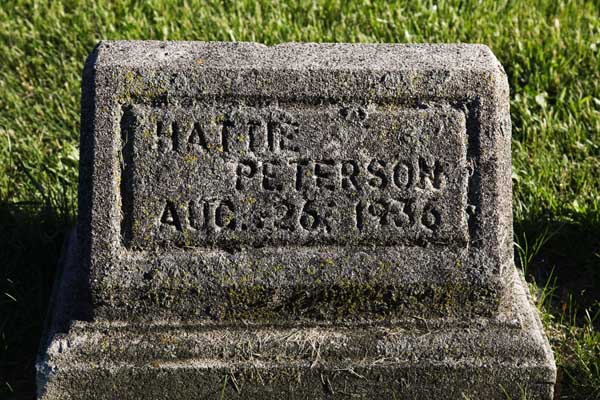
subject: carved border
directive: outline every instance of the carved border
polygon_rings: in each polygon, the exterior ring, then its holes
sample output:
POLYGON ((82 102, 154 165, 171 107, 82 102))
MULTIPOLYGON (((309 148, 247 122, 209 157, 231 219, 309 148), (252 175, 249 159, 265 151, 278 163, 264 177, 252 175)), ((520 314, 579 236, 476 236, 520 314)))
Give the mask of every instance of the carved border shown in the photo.
MULTIPOLYGON (((478 196, 481 178, 477 171, 476 165, 478 157, 480 125, 478 110, 480 98, 472 99, 438 99, 429 103, 420 104, 397 102, 376 102, 377 107, 382 108, 388 105, 399 107, 409 110, 426 108, 432 104, 439 105, 447 105, 464 114, 466 123, 466 161, 469 172, 467 179, 467 196, 466 207, 464 211, 468 230, 468 242, 464 247, 478 247, 478 232, 479 222, 477 212, 478 196)), ((120 243, 123 250, 138 252, 142 252, 147 249, 130 249, 126 244, 126 236, 131 234, 123 216, 131 212, 132 200, 127 198, 127 194, 131 195, 131 191, 124 190, 124 187, 130 183, 133 176, 133 170, 126 165, 131 165, 133 160, 131 142, 127 140, 122 124, 119 124, 118 153, 120 166, 119 177, 118 198, 121 203, 118 208, 121 216, 119 222, 121 226, 119 230, 121 237, 120 243)), ((395 247, 399 246, 420 247, 427 247, 433 244, 426 241, 410 240, 414 243, 376 245, 376 247, 395 247)), ((218 249, 224 247, 219 245, 209 246, 195 245, 190 247, 194 252, 218 249)), ((254 107, 267 104, 276 99, 258 99, 255 104, 251 101, 243 104, 254 107)), ((276 103, 283 108, 291 104, 295 105, 299 104, 314 105, 312 101, 300 102, 287 102, 282 100, 276 103)), ((142 104, 148 105, 147 101, 141 101, 134 98, 128 102, 120 104, 120 110, 129 105, 142 104)), ((298 245, 265 246, 268 247, 301 247, 310 248, 319 244, 304 244, 298 245)), ((342 248, 347 245, 333 243, 329 246, 342 248)), ((341 104, 336 100, 331 100, 331 104, 341 104)), ((217 102, 231 99, 213 99, 217 102)), ((164 104, 164 100, 155 100, 160 104, 164 104)), ((183 103, 190 100, 192 105, 194 100, 183 99, 183 103)), ((438 242, 434 245, 443 245, 447 243, 438 242)), ((355 102, 351 104, 363 104, 360 102, 355 102)))

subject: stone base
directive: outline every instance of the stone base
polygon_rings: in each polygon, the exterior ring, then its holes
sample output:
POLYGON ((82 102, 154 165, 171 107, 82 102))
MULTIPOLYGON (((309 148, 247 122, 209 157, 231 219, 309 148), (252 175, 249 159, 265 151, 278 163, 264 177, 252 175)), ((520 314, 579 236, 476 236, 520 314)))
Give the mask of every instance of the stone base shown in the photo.
POLYGON ((56 285, 51 320, 38 360, 38 399, 193 399, 210 398, 295 399, 372 398, 407 399, 504 399, 509 398, 552 399, 556 370, 552 354, 535 309, 529 299, 526 287, 515 269, 512 290, 503 301, 503 309, 494 319, 458 320, 424 320, 416 317, 411 320, 359 325, 330 324, 294 325, 215 324, 211 323, 181 324, 158 323, 143 325, 103 321, 85 322, 87 311, 79 308, 81 292, 74 283, 80 282, 72 237, 62 264, 63 272, 56 285))

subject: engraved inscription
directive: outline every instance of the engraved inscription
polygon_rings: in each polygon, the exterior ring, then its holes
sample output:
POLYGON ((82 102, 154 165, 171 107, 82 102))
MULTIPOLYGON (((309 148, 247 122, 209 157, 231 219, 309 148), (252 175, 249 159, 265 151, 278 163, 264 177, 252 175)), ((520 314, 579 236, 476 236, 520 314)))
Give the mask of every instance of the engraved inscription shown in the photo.
POLYGON ((134 249, 168 244, 186 246, 355 244, 360 245, 422 245, 426 242, 467 244, 466 203, 467 178, 465 117, 463 113, 447 106, 423 110, 387 106, 367 111, 361 108, 361 118, 344 118, 344 108, 329 106, 243 106, 223 103, 208 107, 194 106, 186 108, 172 106, 154 107, 134 104, 126 106, 121 123, 122 137, 128 144, 122 158, 129 160, 122 174, 128 175, 127 185, 121 185, 122 197, 130 200, 123 210, 123 243, 134 249))

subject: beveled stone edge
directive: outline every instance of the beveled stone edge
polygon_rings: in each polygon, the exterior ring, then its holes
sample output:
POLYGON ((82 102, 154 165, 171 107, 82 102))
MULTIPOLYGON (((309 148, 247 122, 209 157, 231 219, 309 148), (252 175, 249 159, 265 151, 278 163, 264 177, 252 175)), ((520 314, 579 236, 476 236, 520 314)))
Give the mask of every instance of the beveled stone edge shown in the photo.
MULTIPOLYGON (((128 343, 143 343, 142 348, 164 351, 178 341, 166 343, 161 329, 169 331, 167 336, 188 338, 196 332, 210 332, 231 336, 231 326, 220 326, 209 323, 173 326, 167 321, 161 324, 151 324, 143 328, 122 322, 104 321, 92 322, 69 320, 70 316, 86 317, 85 310, 77 310, 78 290, 76 285, 78 272, 76 254, 73 250, 76 237, 72 233, 61 261, 57 281, 53 292, 48 324, 40 345, 36 367, 37 373, 38 395, 41 399, 46 388, 58 375, 69 376, 70 372, 89 374, 100 371, 132 370, 141 373, 150 369, 180 370, 202 375, 203 371, 251 368, 284 368, 294 366, 307 371, 318 365, 303 356, 279 360, 253 360, 211 358, 202 360, 198 355, 207 351, 201 346, 196 349, 199 353, 193 358, 160 360, 152 357, 140 361, 140 352, 134 347, 129 347, 128 343), (113 360, 118 355, 110 349, 118 347, 119 334, 126 342, 124 358, 113 360), (77 348, 87 349, 88 356, 82 357, 77 348)), ((513 370, 516 375, 529 374, 536 377, 535 384, 551 388, 556 378, 556 368, 550 346, 521 274, 514 269, 512 284, 514 297, 504 302, 514 311, 500 314, 487 326, 476 320, 473 329, 454 329, 463 336, 449 336, 454 340, 464 340, 466 350, 478 346, 493 352, 485 356, 469 355, 443 361, 425 357, 414 366, 414 360, 397 361, 398 354, 391 354, 391 362, 382 364, 384 369, 429 368, 447 368, 470 369, 493 368, 513 370), (499 332, 506 340, 485 342, 493 332, 499 332), (514 340, 520 341, 523 346, 521 353, 511 346, 514 340), (516 353, 513 359, 500 356, 504 350, 516 353)), ((357 338, 354 348, 365 348, 364 337, 379 338, 374 348, 389 348, 396 336, 401 350, 411 341, 418 344, 411 353, 419 354, 418 348, 431 351, 431 344, 437 340, 426 340, 419 345, 421 339, 439 337, 438 346, 452 329, 440 329, 428 326, 427 321, 411 330, 404 327, 363 325, 358 327, 329 325, 308 327, 284 327, 258 326, 240 321, 227 348, 236 351, 235 343, 254 338, 255 343, 261 343, 260 331, 271 337, 278 334, 284 337, 294 334, 297 340, 325 354, 326 348, 314 341, 320 331, 335 335, 342 333, 364 333, 356 336, 349 335, 350 341, 357 338), (380 342, 382 332, 393 341, 380 342)), ((347 358, 323 357, 321 368, 332 370, 363 368, 370 364, 361 352, 347 358)), ((370 358, 372 363, 382 359, 378 356, 370 358)), ((331 354, 335 354, 335 347, 330 344, 331 354)))

